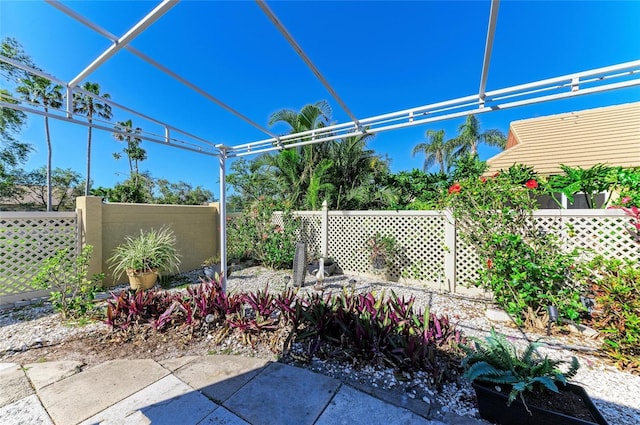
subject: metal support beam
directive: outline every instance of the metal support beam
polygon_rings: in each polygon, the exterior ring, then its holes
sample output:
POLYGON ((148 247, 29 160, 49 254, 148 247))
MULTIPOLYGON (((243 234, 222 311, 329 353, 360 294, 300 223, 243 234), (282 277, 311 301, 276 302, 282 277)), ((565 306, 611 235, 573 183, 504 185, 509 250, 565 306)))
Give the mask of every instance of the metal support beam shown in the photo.
MULTIPOLYGON (((162 121, 158 120, 129 108, 114 101, 110 98, 108 99, 94 94, 85 90, 80 87, 68 87, 66 82, 40 70, 36 69, 7 57, 0 54, 0 62, 4 62, 30 73, 31 74, 40 76, 61 85, 65 85, 67 94, 66 105, 67 105, 66 112, 67 118, 72 118, 73 114, 72 108, 73 94, 77 93, 89 96, 113 107, 123 110, 143 119, 161 126, 170 129, 187 137, 213 147, 218 144, 194 135, 191 133, 170 125, 162 121)), ((48 116, 58 119, 62 119, 58 116, 54 114, 48 116)))
POLYGON ((486 41, 481 78, 478 96, 481 103, 484 103, 486 85, 488 77, 495 31, 497 20, 500 0, 492 0, 486 41))
POLYGON ((133 27, 97 58, 68 83, 69 86, 74 87, 76 86, 100 66, 123 48, 136 37, 143 32, 167 12, 177 4, 179 0, 164 0, 159 5, 137 23, 133 27))
MULTIPOLYGON (((271 137, 278 137, 274 133, 261 126, 246 116, 199 87, 189 81, 166 67, 140 51, 129 45, 123 47, 128 51, 181 83, 199 94, 255 128, 271 137)), ((74 11, 57 0, 44 0, 49 4, 65 14, 83 24, 104 37, 112 41, 117 41, 117 37, 74 11)))
POLYGON ((264 0, 257 0, 255 1, 267 16, 310 69, 316 77, 324 86, 331 95, 347 114, 357 127, 362 127, 356 117, 351 111, 315 65, 313 63, 293 37, 279 19, 267 5, 264 0))
POLYGON ((219 161, 220 194, 219 207, 219 222, 220 258, 221 262, 222 288, 223 293, 226 293, 226 285, 228 273, 227 262, 227 251, 226 212, 226 159, 227 147, 223 145, 217 145, 220 152, 219 161))
MULTIPOLYGON (((361 119, 360 123, 367 126, 366 132, 370 134, 455 118, 471 114, 476 114, 554 100, 625 88, 640 86, 640 60, 634 61, 519 85, 487 92, 482 103, 476 94, 468 96, 368 118, 361 119), (508 98, 514 101, 505 102, 508 98)), ((277 142, 286 143, 287 148, 324 142, 350 136, 363 134, 362 129, 349 122, 325 127, 320 129, 281 136, 277 139, 267 139, 235 146, 229 152, 229 157, 268 152, 278 150, 277 142)))
MULTIPOLYGON (((23 112, 47 117, 49 118, 106 131, 112 133, 117 133, 125 135, 130 134, 123 131, 117 130, 112 127, 99 124, 95 120, 91 122, 66 117, 66 111, 52 110, 50 108, 46 113, 42 108, 25 106, 24 104, 16 104, 0 100, 0 107, 18 110, 23 112)), ((160 138, 152 137, 144 134, 136 135, 140 139, 155 143, 166 145, 193 152, 213 156, 220 156, 218 151, 211 151, 206 148, 188 142, 175 139, 168 142, 164 137, 160 138)))

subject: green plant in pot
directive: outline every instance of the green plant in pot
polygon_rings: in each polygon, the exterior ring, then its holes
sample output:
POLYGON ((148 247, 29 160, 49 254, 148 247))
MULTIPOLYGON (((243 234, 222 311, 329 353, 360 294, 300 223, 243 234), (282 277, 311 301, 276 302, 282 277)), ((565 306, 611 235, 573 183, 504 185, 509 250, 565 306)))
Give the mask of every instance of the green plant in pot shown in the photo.
POLYGON ((579 367, 577 359, 573 356, 570 362, 543 357, 536 351, 540 344, 531 342, 520 355, 517 349, 504 335, 496 333, 492 328, 491 334, 483 339, 471 338, 473 346, 461 346, 467 355, 462 362, 465 371, 464 376, 471 381, 477 396, 481 418, 504 425, 513 424, 521 425, 532 424, 581 424, 607 424, 582 387, 566 382, 576 374, 579 367), (565 371, 559 369, 562 364, 569 364, 565 371))
POLYGON ((176 249, 176 237, 171 229, 164 227, 157 231, 153 229, 147 232, 140 230, 139 236, 125 236, 125 242, 116 247, 108 261, 116 281, 126 273, 132 289, 148 289, 154 286, 157 280, 159 273, 177 271, 180 264, 180 258, 176 249))
POLYGON ((397 252, 397 246, 395 238, 389 235, 382 235, 378 232, 369 238, 366 246, 370 254, 370 260, 371 266, 374 272, 384 270, 392 265, 397 252))

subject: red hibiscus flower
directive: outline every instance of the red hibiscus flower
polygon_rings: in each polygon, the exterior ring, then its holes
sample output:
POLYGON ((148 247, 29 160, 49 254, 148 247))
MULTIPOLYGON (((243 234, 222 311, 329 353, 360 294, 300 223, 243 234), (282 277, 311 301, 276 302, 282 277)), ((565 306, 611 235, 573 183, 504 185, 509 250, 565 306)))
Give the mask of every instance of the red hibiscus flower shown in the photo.
POLYGON ((449 194, 458 193, 461 191, 461 186, 459 183, 455 183, 449 188, 448 192, 449 194))
POLYGON ((493 263, 492 259, 488 259, 487 262, 487 268, 490 269, 493 267, 493 263))
POLYGON ((481 175, 480 180, 482 183, 486 183, 487 179, 486 177, 482 176, 481 175))
POLYGON ((536 180, 530 179, 525 184, 526 187, 530 189, 534 189, 538 187, 538 183, 536 180))

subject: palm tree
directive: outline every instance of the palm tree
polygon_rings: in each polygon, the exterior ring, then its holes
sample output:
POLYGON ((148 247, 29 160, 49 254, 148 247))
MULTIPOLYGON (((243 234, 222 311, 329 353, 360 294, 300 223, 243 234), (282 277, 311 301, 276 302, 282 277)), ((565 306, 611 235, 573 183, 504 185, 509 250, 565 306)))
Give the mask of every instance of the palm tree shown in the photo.
POLYGON ((272 125, 278 122, 288 123, 291 128, 291 134, 321 128, 329 124, 332 111, 330 106, 327 101, 323 100, 313 104, 309 104, 305 106, 298 112, 288 109, 283 109, 272 114, 268 124, 272 125))
MULTIPOLYGON (((128 157, 131 178, 137 183, 139 172, 139 162, 143 161, 147 159, 146 152, 140 145, 142 139, 137 136, 141 134, 142 129, 138 127, 134 128, 131 120, 126 120, 128 121, 117 122, 115 129, 119 131, 123 131, 127 134, 123 134, 119 132, 114 132, 113 137, 118 141, 125 141, 128 145, 122 150, 128 157)), ((120 154, 114 153, 115 159, 120 159, 120 154)))
POLYGON ((375 176, 387 168, 387 163, 372 150, 367 148, 366 144, 371 136, 369 133, 364 135, 348 136, 336 141, 329 142, 328 157, 333 164, 330 180, 334 187, 333 206, 337 209, 343 209, 350 199, 355 199, 355 197, 348 195, 361 186, 371 186, 375 176))
POLYGON ((425 154, 425 158, 423 166, 423 171, 426 172, 432 165, 437 164, 440 168, 440 172, 443 174, 449 170, 453 145, 453 140, 444 141, 445 131, 443 130, 426 130, 425 137, 429 140, 426 142, 420 143, 413 148, 412 154, 413 158, 417 154, 421 152, 425 154))
POLYGON ((485 132, 480 132, 480 124, 477 118, 473 115, 469 114, 466 119, 465 123, 461 125, 458 130, 459 134, 455 141, 457 149, 454 154, 455 158, 465 154, 470 153, 472 156, 477 154, 478 147, 479 143, 484 143, 490 146, 496 146, 504 150, 506 143, 506 137, 499 129, 492 129, 485 132))
MULTIPOLYGON (((306 105, 298 112, 288 109, 283 109, 272 114, 269 120, 269 125, 273 125, 279 122, 285 123, 289 125, 291 134, 318 129, 325 127, 330 123, 331 109, 329 103, 323 100, 316 103, 306 105)), ((300 190, 296 193, 301 197, 297 200, 302 201, 303 194, 307 192, 307 189, 317 166, 321 159, 326 156, 328 149, 325 143, 307 145, 296 149, 299 155, 295 157, 289 154, 280 162, 280 166, 287 164, 293 167, 292 170, 286 171, 282 170, 283 174, 291 175, 291 172, 295 172, 298 180, 296 186, 300 190), (294 159, 298 162, 294 165, 294 159)), ((280 152, 279 156, 285 153, 280 152)))
MULTIPOLYGON (((86 116, 89 123, 87 145, 87 168, 85 189, 84 194, 88 197, 90 189, 91 150, 92 134, 92 128, 91 124, 94 116, 102 119, 109 120, 112 118, 111 106, 107 103, 101 101, 91 96, 83 94, 74 94, 74 112, 86 116)), ((86 82, 82 87, 84 90, 107 99, 111 96, 106 93, 101 95, 99 83, 86 82)))
POLYGON ((303 157, 299 154, 297 150, 285 150, 275 155, 264 155, 256 160, 260 167, 265 167, 267 171, 277 183, 280 193, 296 207, 302 207, 304 196, 307 191, 307 186, 303 184, 301 176, 304 172, 306 165, 303 157))
POLYGON ((44 118, 46 139, 48 152, 47 163, 47 212, 52 211, 52 194, 51 175, 52 149, 50 137, 48 116, 47 115, 49 108, 57 109, 61 107, 63 98, 62 91, 62 86, 57 84, 53 85, 51 81, 43 77, 37 76, 32 76, 21 80, 22 85, 17 87, 16 91, 22 95, 23 99, 33 103, 42 105, 45 113, 44 118))

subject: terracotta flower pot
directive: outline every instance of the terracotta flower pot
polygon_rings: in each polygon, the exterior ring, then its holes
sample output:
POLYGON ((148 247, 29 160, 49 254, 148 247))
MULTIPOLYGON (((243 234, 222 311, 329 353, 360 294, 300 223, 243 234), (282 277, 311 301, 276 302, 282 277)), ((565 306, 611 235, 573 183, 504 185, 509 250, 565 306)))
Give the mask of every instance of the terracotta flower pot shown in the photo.
POLYGON ((159 271, 155 270, 143 272, 132 270, 127 270, 127 274, 129 281, 131 289, 136 290, 141 289, 146 290, 152 288, 155 284, 157 280, 159 271))

